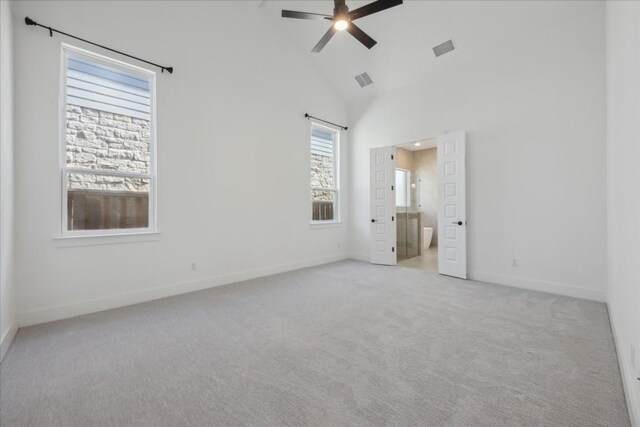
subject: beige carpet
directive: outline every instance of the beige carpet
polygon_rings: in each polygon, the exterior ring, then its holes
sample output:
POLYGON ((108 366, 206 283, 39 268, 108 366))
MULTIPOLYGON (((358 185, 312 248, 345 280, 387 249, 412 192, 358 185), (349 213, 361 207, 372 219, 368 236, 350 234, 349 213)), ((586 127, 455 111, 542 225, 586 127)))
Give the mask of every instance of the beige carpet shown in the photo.
POLYGON ((279 425, 509 426, 629 426, 628 418, 606 308, 604 304, 449 278, 411 268, 373 266, 362 262, 346 261, 20 330, 0 369, 0 426, 208 426, 279 425))

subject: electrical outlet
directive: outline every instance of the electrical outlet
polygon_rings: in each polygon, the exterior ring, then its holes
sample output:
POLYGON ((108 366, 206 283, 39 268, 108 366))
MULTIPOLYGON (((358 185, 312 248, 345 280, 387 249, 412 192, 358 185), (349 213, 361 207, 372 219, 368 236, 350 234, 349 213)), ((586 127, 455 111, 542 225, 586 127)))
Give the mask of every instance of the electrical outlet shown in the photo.
POLYGON ((512 259, 512 267, 517 267, 515 268, 519 267, 519 260, 517 259, 512 259))
POLYGON ((191 264, 191 270, 193 271, 197 270, 198 266, 197 267, 197 263, 193 262, 191 264))

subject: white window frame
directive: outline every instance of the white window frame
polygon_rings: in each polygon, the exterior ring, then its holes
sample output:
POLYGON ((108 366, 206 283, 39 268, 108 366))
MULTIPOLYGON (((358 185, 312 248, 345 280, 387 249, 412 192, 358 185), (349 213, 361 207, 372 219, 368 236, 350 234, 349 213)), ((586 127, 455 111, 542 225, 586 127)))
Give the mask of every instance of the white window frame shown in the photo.
POLYGON ((60 125, 59 134, 59 163, 61 205, 60 238, 131 235, 157 233, 157 181, 156 94, 156 72, 61 42, 61 47, 59 121, 60 125), (147 76, 150 82, 150 138, 149 143, 150 169, 148 175, 104 170, 95 170, 83 168, 67 168, 66 151, 67 103, 67 59, 72 55, 80 55, 104 64, 121 68, 147 76), (68 230, 67 193, 67 174, 75 172, 85 174, 89 173, 99 175, 132 177, 149 179, 150 183, 148 206, 149 210, 148 227, 144 228, 83 230, 68 230))
POLYGON ((407 182, 408 184, 408 176, 411 171, 407 169, 401 168, 396 167, 395 169, 397 173, 397 171, 401 171, 404 175, 404 182, 403 187, 405 191, 404 197, 405 205, 398 205, 397 202, 397 196, 399 193, 399 186, 397 180, 397 175, 396 178, 396 207, 401 208, 405 208, 407 209, 411 207, 411 204, 409 198, 407 197, 408 189, 407 182))
POLYGON ((312 226, 333 225, 341 224, 340 205, 340 151, 341 129, 333 126, 322 123, 311 118, 310 121, 308 140, 309 146, 308 150, 309 156, 309 183, 310 189, 309 193, 310 223, 312 226), (311 145, 312 131, 315 126, 329 130, 333 133, 333 151, 334 189, 317 187, 312 187, 310 174, 311 168, 311 145), (313 220, 313 199, 311 193, 313 191, 328 191, 334 193, 334 220, 313 220))

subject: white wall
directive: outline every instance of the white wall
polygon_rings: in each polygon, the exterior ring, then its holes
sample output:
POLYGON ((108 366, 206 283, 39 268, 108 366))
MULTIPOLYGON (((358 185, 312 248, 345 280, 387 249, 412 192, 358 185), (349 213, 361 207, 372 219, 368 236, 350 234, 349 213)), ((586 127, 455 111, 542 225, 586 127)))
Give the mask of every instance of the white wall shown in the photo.
POLYGON ((640 81, 640 2, 618 2, 610 1, 606 5, 607 29, 607 106, 608 215, 608 302, 629 409, 636 426, 640 426, 640 382, 636 378, 640 377, 640 81), (635 358, 632 358, 632 348, 635 348, 635 358))
POLYGON ((469 243, 469 270, 471 278, 604 301, 606 275, 605 142, 604 4, 594 2, 467 2, 461 7, 455 21, 458 50, 435 61, 426 79, 419 84, 399 89, 350 107, 351 132, 350 173, 352 201, 350 252, 354 258, 367 259, 369 251, 369 149, 429 138, 445 131, 467 130, 467 179, 469 243), (518 259, 519 267, 512 266, 512 259, 518 259))
POLYGON ((17 295, 13 278, 14 246, 14 137, 13 114, 13 45, 11 12, 12 4, 7 1, 0 1, 0 361, 4 357, 16 331, 16 319, 17 295))
MULTIPOLYGON (((309 123, 303 117, 305 112, 339 123, 347 122, 347 111, 342 101, 269 18, 260 13, 259 2, 123 2, 32 1, 15 3, 17 168, 17 279, 20 289, 20 325, 26 325, 338 259, 346 257, 346 227, 310 229, 309 123), (159 240, 145 242, 70 247, 54 238, 59 233, 60 203, 58 160, 58 96, 61 41, 88 47, 59 35, 50 38, 46 30, 25 26, 22 21, 26 15, 45 24, 175 68, 174 75, 158 74, 159 240), (191 271, 192 262, 197 263, 197 270, 191 271)), ((342 136, 343 166, 347 163, 347 135, 342 136)), ((340 206, 348 209, 346 178, 340 206)))

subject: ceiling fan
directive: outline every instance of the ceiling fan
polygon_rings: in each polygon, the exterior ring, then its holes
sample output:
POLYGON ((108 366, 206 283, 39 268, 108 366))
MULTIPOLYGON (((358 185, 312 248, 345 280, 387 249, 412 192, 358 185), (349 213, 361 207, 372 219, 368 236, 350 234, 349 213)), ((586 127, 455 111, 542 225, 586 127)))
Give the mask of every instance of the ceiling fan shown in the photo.
POLYGON ((315 20, 313 19, 328 20, 333 22, 333 24, 314 48, 312 52, 316 53, 321 51, 333 36, 336 32, 345 30, 348 32, 369 49, 378 43, 353 23, 357 19, 385 10, 403 3, 403 0, 378 0, 354 10, 350 12, 344 0, 334 0, 335 7, 332 15, 285 10, 282 10, 282 17, 289 18, 315 20))

